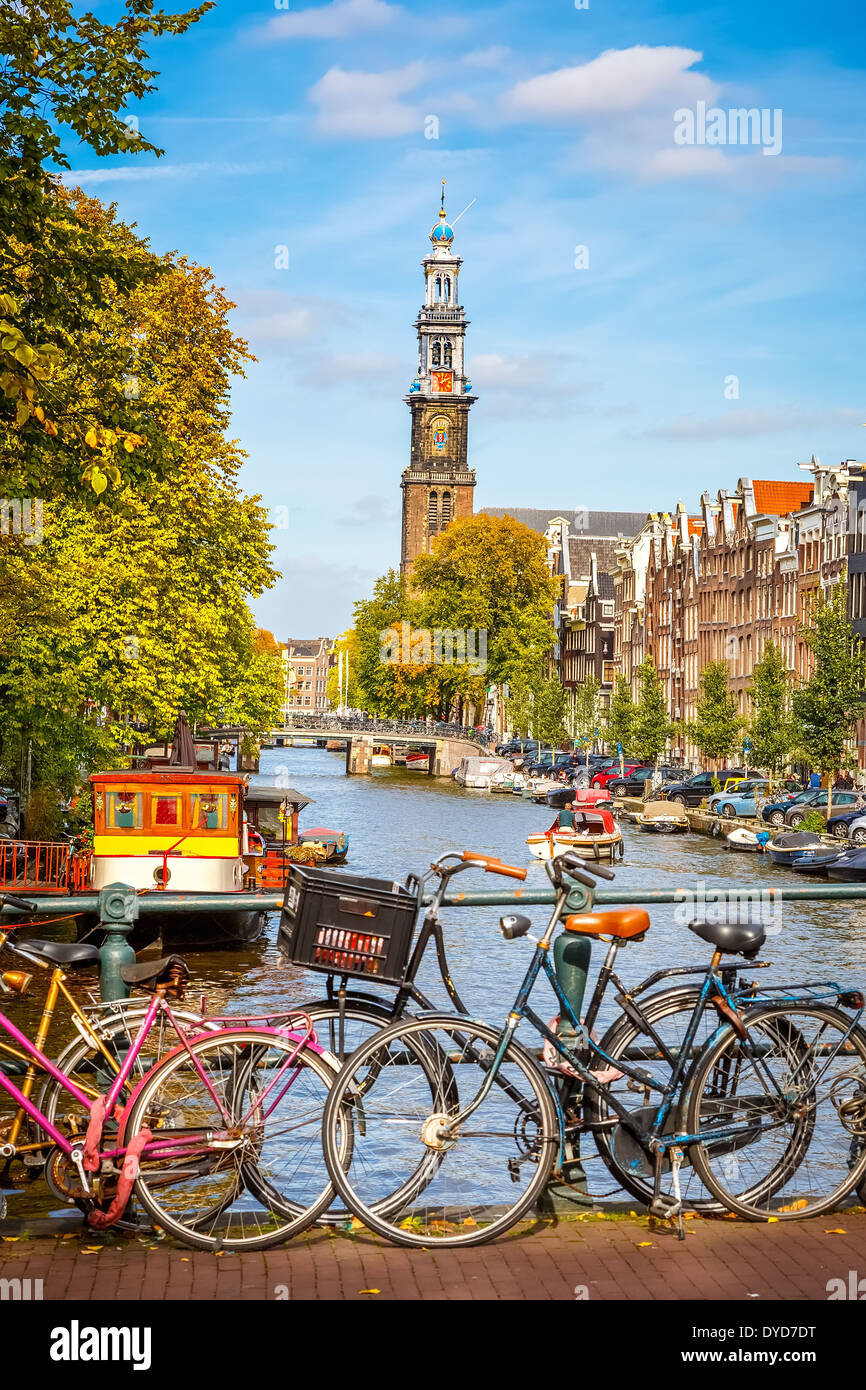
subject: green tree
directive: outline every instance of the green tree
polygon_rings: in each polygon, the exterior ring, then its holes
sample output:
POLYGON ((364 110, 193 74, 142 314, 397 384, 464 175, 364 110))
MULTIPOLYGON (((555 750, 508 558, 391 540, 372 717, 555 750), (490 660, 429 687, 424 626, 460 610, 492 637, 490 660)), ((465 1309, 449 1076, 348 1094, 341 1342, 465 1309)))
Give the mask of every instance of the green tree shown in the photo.
POLYGON ((0 419, 7 425, 4 459, 13 440, 18 467, 32 463, 30 455, 53 461, 55 472, 64 477, 80 466, 89 449, 112 450, 107 473, 93 457, 87 459, 87 480, 98 495, 119 476, 124 453, 139 448, 137 431, 127 423, 121 391, 89 419, 83 411, 58 426, 54 378, 60 368, 73 375, 78 343, 93 313, 103 311, 156 269, 157 259, 126 255, 117 247, 98 246, 88 238, 51 170, 70 168, 63 137, 71 135, 98 154, 163 154, 139 129, 127 106, 153 92, 156 72, 147 65, 147 39, 182 33, 212 6, 208 3, 178 14, 154 10, 152 0, 125 0, 120 17, 104 22, 90 12, 77 13, 71 0, 46 0, 24 4, 0 2, 0 148, 0 419))
POLYGON ((532 724, 534 695, 530 682, 523 673, 519 672, 508 685, 507 714, 510 728, 521 738, 527 738, 532 724))
POLYGON ((600 682, 593 676, 589 676, 576 690, 572 712, 573 718, 573 735, 588 747, 593 743, 600 719, 599 702, 600 682))
POLYGON ((565 720, 566 714, 566 696, 558 676, 553 675, 541 681, 538 687, 533 707, 533 732, 540 741, 556 746, 563 742, 567 735, 565 720))
POLYGON ((632 738, 632 746, 637 756, 646 762, 657 762, 665 749, 673 728, 667 716, 662 685, 651 659, 647 656, 638 668, 639 696, 635 714, 632 738))
POLYGON ((629 683, 623 675, 617 675, 605 723, 605 738, 609 751, 616 751, 617 744, 621 745, 624 754, 628 755, 632 752, 636 713, 636 707, 633 700, 629 683))
MULTIPOLYGON (((814 658, 814 672, 808 683, 792 692, 793 713, 801 729, 800 739, 812 766, 825 775, 844 765, 847 757, 847 746, 855 731, 857 720, 863 716, 866 694, 866 649, 847 618, 847 593, 844 576, 833 590, 818 600, 812 613, 810 624, 802 628, 803 637, 814 658)), ((828 803, 828 817, 832 812, 828 803)))
POLYGON ((724 661, 715 661, 707 664, 700 673, 699 684, 700 693, 696 705, 696 718, 694 723, 688 726, 689 733, 702 754, 716 767, 720 761, 729 757, 735 748, 742 722, 738 713, 736 697, 728 690, 728 667, 724 661))
POLYGON ((773 777, 781 773, 787 765, 800 732, 790 710, 790 694, 784 657, 780 649, 772 642, 767 642, 761 659, 754 667, 749 693, 752 709, 752 715, 748 730, 751 743, 749 762, 758 768, 766 768, 773 777))

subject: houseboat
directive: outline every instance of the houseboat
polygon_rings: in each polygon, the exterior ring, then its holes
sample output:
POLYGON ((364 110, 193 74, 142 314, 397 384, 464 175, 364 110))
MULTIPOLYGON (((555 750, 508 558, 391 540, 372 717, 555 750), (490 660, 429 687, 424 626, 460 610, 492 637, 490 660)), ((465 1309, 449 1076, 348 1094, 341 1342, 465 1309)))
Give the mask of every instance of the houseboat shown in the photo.
POLYGON ((139 919, 141 931, 152 938, 189 947, 254 941, 263 934, 265 917, 262 911, 198 908, 193 904, 196 893, 230 895, 244 893, 249 870, 247 858, 259 848, 251 845, 244 813, 245 777, 236 773, 182 771, 175 768, 159 771, 119 771, 93 774, 94 830, 89 886, 95 891, 114 883, 125 883, 149 894, 167 890, 190 895, 190 909, 179 912, 146 912, 139 919))

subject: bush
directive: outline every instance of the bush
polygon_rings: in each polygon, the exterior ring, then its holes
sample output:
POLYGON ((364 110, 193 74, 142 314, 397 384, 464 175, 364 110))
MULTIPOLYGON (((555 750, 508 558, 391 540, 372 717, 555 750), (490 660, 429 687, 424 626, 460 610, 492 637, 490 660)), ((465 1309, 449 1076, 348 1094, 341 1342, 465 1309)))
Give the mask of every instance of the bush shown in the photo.
POLYGON ((817 811, 811 810, 805 816, 798 829, 804 831, 819 833, 824 833, 826 830, 826 822, 824 817, 817 811))

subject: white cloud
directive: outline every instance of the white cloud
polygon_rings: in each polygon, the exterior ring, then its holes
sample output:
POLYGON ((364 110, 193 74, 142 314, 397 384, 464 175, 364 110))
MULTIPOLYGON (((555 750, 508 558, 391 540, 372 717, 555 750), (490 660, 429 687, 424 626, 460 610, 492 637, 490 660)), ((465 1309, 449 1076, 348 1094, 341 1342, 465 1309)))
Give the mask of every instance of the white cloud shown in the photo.
POLYGON ((249 340, 255 353, 261 344, 290 344, 308 339, 323 332, 325 327, 340 312, 331 302, 309 296, 291 295, 285 292, 260 290, 241 290, 235 296, 239 321, 238 328, 249 340))
POLYGON ((425 73, 425 66, 416 60, 402 68, 379 73, 350 72, 334 66, 309 90, 309 97, 317 108, 316 129, 321 134, 362 139, 394 136, 422 129, 423 115, 419 108, 410 107, 398 99, 418 87, 425 73))
POLYGON ((376 494, 369 494, 353 500, 350 511, 337 519, 339 524, 350 527, 369 527, 395 521, 399 515, 399 510, 393 499, 376 494))
POLYGON ((62 181, 66 186, 83 188, 111 182, 123 182, 169 178, 189 178, 206 176, 229 177, 261 173, 267 166, 250 164, 221 164, 217 162, 209 162, 182 164, 165 164, 161 163, 122 165, 104 168, 64 171, 62 181))
POLYGON ((703 58, 697 50, 675 47, 652 47, 640 45, 624 50, 609 49, 587 63, 539 75, 519 83, 504 95, 506 113, 518 118, 564 121, 589 115, 623 112, 668 101, 677 103, 713 98, 717 88, 706 76, 687 71, 703 58))
POLYGON ((255 35, 264 41, 289 39, 320 38, 344 38, 365 30, 382 28, 392 23, 403 11, 400 6, 387 4, 384 0, 332 0, 329 4, 279 15, 255 31, 255 35))
POLYGON ((640 170, 641 176, 648 182, 699 176, 726 176, 735 170, 735 161, 724 154, 721 149, 693 146, 677 147, 673 146, 668 149, 661 149, 650 155, 640 170))
POLYGON ((408 380, 409 374, 403 361, 395 356, 388 356, 375 353, 362 357, 355 353, 332 353, 317 356, 308 362, 304 375, 304 381, 315 388, 326 389, 336 386, 361 386, 367 394, 378 391, 387 393, 392 399, 395 388, 395 378, 399 384, 400 372, 408 380))
POLYGON ((862 412, 850 407, 809 410, 792 407, 781 409, 761 409, 741 408, 733 406, 731 410, 708 418, 681 416, 670 422, 642 432, 642 437, 671 440, 711 439, 822 430, 834 426, 859 426, 862 412))
POLYGON ((473 51, 467 54, 460 60, 462 64, 473 67, 495 69, 501 68, 510 55, 511 50, 503 45, 494 45, 485 49, 473 51))

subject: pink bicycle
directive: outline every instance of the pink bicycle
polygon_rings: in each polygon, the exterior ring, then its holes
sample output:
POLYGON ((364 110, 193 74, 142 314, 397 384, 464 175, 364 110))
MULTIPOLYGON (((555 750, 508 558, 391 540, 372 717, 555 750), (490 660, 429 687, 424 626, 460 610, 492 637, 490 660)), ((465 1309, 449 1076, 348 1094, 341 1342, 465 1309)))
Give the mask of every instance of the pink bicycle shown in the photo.
MULTIPOLYGON (((334 1197, 321 1146, 321 1124, 325 1101, 335 1074, 333 1061, 319 1047, 309 1018, 297 1014, 277 1027, 258 1020, 205 1020, 195 1032, 186 1019, 176 1018, 168 1000, 182 1001, 188 972, 179 956, 125 968, 132 982, 153 992, 138 1031, 103 1097, 82 1086, 46 1056, 1 1012, 0 1029, 68 1098, 68 1107, 54 1107, 50 1118, 0 1070, 0 1087, 50 1141, 44 1172, 53 1190, 85 1209, 90 1226, 101 1229, 120 1220, 132 1193, 162 1230, 199 1249, 262 1249, 286 1240, 315 1222, 334 1197), (167 1024, 176 1032, 177 1045, 127 1090, 151 1029, 167 1024)), ((0 1139, 0 1159, 15 1158, 15 1145, 0 1139)))

